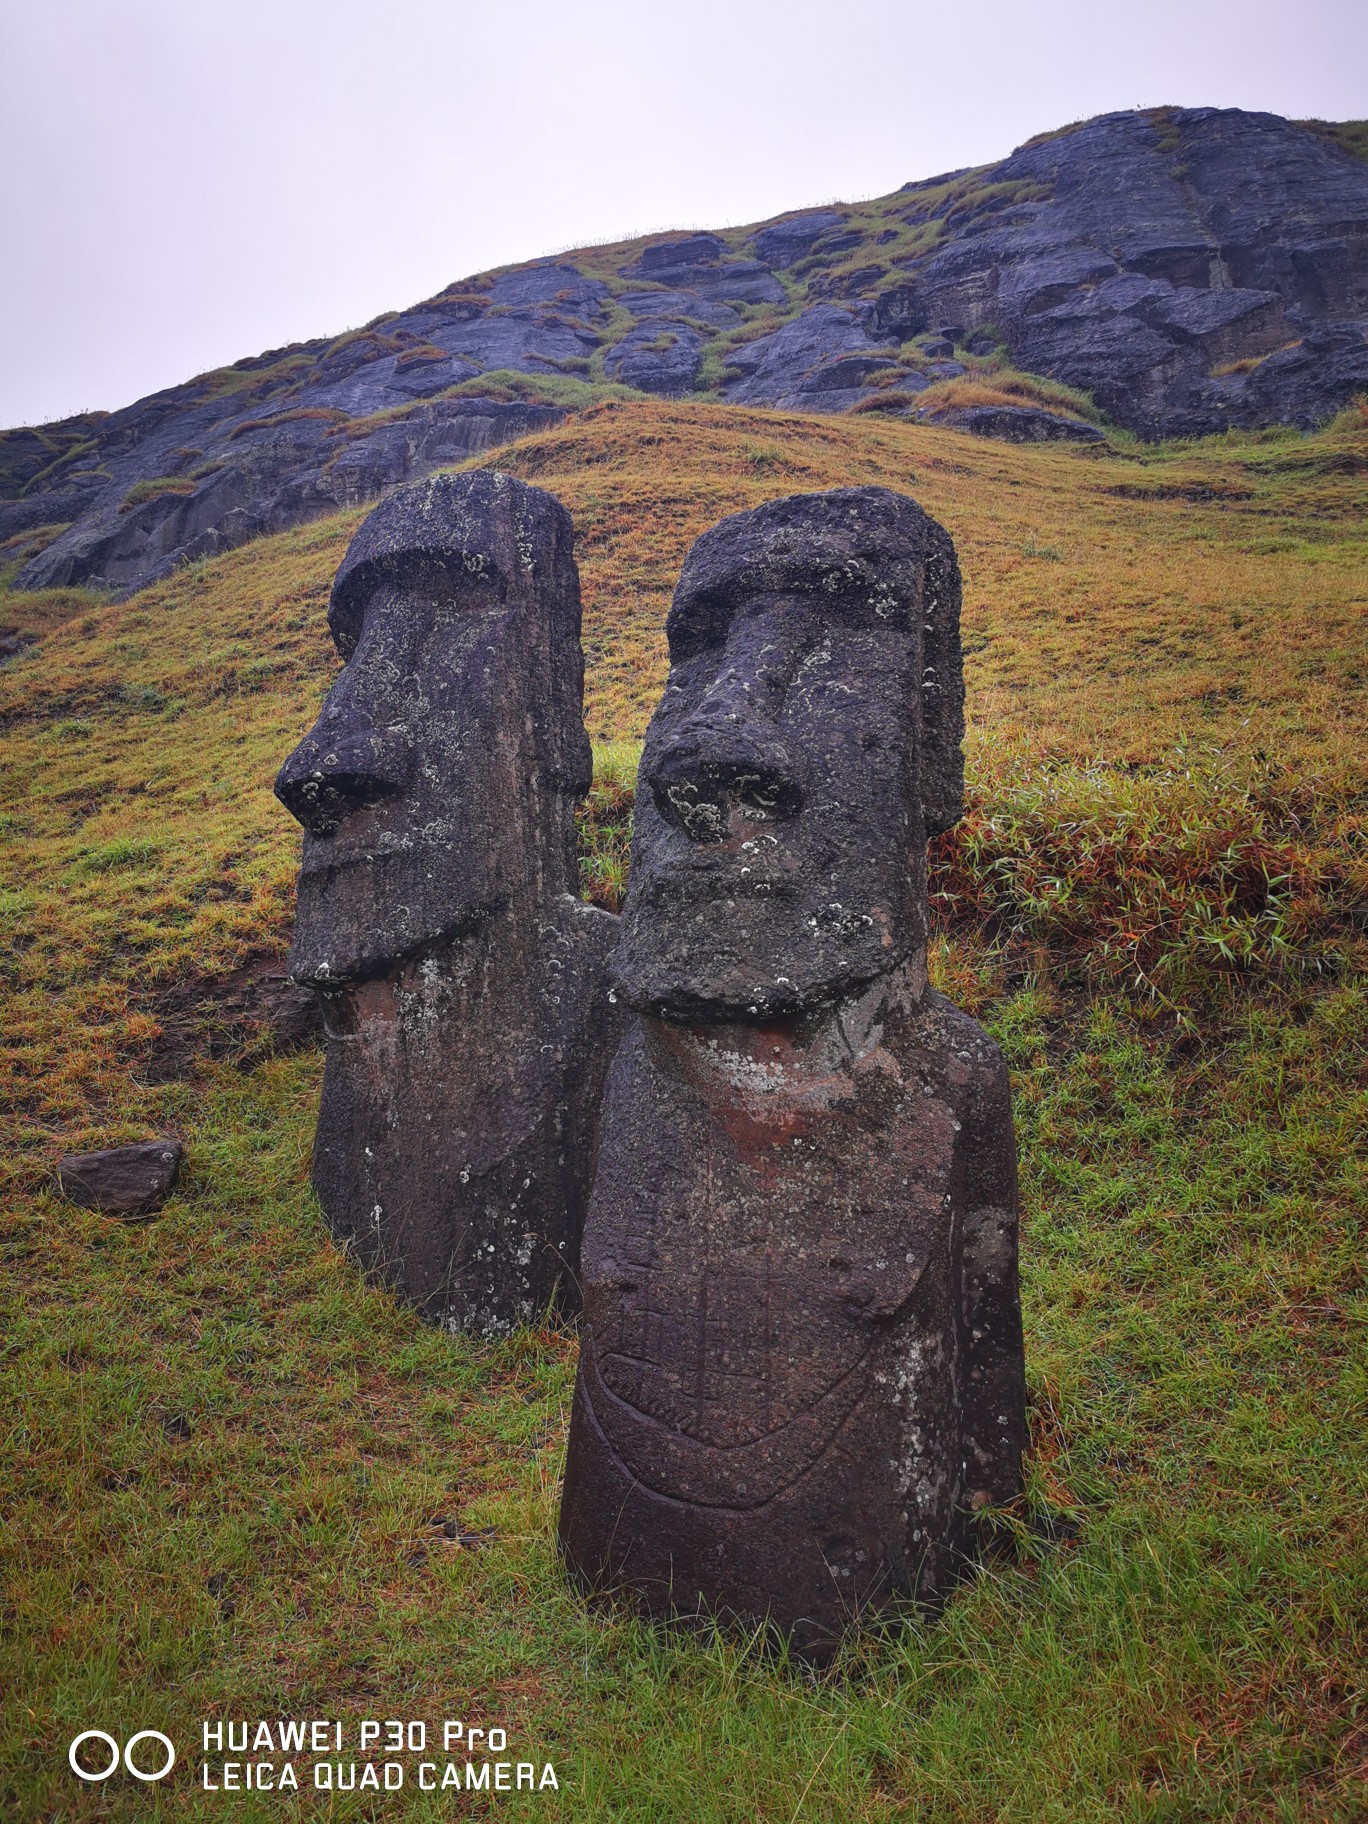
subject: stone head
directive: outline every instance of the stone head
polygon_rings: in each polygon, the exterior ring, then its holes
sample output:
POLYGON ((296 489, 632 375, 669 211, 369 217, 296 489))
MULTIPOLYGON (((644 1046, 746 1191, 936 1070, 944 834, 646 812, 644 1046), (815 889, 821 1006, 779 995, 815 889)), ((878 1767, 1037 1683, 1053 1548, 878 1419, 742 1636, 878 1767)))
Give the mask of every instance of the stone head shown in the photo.
POLYGON ((724 520, 700 538, 688 554, 667 621, 671 671, 648 733, 639 772, 632 865, 615 973, 626 998, 640 1009, 683 1019, 761 1021, 801 1014, 850 995, 925 949, 925 847, 928 837, 950 827, 962 812, 963 683, 959 635, 960 582, 951 539, 910 499, 884 488, 866 487, 781 499, 724 520))
POLYGON ((591 752, 583 726, 579 588, 570 517, 555 497, 496 471, 437 476, 397 490, 369 515, 353 540, 334 582, 328 619, 343 666, 314 727, 280 769, 275 793, 305 829, 291 973, 321 987, 365 980, 445 943, 510 905, 540 905, 577 887, 573 810, 591 782, 591 752))

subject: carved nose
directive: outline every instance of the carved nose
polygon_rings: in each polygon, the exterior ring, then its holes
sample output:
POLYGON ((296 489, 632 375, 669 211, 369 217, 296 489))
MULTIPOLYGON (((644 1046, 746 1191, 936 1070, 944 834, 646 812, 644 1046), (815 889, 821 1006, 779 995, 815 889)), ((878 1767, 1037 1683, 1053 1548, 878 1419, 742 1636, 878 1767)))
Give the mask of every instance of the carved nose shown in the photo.
POLYGON ((649 783, 659 814, 697 843, 720 842, 729 835, 734 814, 748 823, 782 820, 793 816, 802 808, 803 796, 791 758, 780 741, 736 731, 688 729, 666 746, 651 766, 649 783))
POLYGON ((330 836, 351 812, 401 790, 409 769, 409 750, 403 737, 389 731, 361 730, 339 738, 322 737, 312 731, 287 759, 275 782, 275 795, 307 831, 314 836, 330 836))

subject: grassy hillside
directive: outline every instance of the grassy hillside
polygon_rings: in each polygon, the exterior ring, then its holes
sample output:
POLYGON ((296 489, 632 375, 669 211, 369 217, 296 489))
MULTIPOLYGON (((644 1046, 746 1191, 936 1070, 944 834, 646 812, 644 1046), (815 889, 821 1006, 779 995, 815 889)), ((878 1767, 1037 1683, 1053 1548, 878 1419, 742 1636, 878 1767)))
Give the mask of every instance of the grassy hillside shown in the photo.
MULTIPOLYGON (((664 676, 663 614, 685 548, 717 516, 790 491, 873 481, 909 490, 954 533, 964 570, 971 809, 936 855, 937 975, 1005 1044, 1015 1075, 1025 1190, 1024 1275, 1034 1439, 1030 1495, 1005 1554, 962 1590, 944 1620, 859 1639, 837 1673, 814 1682, 732 1642, 684 1643, 582 1611, 558 1580, 551 1540, 575 1342, 547 1331, 487 1349, 425 1331, 327 1245, 306 1188, 319 1055, 281 1055, 226 1007, 235 983, 279 956, 288 930, 297 836, 269 784, 331 680, 325 595, 359 511, 258 543, 113 605, 82 593, 0 597, 0 631, 40 636, 0 671, 3 761, 6 1410, 5 1688, 0 1786, 15 1817, 280 1816, 278 1803, 193 1794, 199 1717, 447 1715, 507 1726, 517 1758, 555 1762, 563 1793, 500 1800, 504 1814, 596 1819, 1354 1818, 1366 1800, 1363 1464, 1364 739, 1368 422, 1360 413, 1312 439, 1277 433, 1138 453, 1001 446, 864 414, 839 420, 610 400, 496 460, 561 496, 575 518, 584 588, 589 722, 602 762, 585 832, 587 881, 608 902, 620 887, 631 758, 664 676), (46 1182, 57 1152, 171 1131, 190 1147, 183 1188, 156 1222, 128 1228, 62 1205, 46 1182), (166 1788, 71 1790, 64 1745, 89 1725, 168 1728, 187 1760, 166 1788)), ((436 1801, 405 1789, 382 1815, 483 1816, 493 1800, 436 1801)), ((326 1815, 372 1816, 359 1794, 326 1815)))

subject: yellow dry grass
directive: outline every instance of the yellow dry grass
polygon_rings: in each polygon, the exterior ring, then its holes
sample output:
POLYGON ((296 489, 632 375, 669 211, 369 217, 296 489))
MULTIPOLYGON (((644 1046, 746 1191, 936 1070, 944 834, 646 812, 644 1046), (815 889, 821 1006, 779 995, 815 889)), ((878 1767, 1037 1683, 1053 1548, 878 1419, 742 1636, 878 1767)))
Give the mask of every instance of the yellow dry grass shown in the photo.
POLYGON ((687 545, 718 518, 783 493, 873 483, 909 491, 953 533, 965 578, 964 628, 971 740, 1026 741, 1076 756, 1152 762, 1185 736, 1294 749, 1317 763, 1346 753, 1364 719, 1364 615, 1368 605, 1368 427, 1349 427, 1309 441, 1243 441, 1125 457, 1078 448, 1013 447, 907 423, 809 417, 690 405, 608 405, 501 454, 501 465, 558 493, 574 516, 586 601, 587 719, 596 740, 641 734, 666 671, 663 618, 687 545))
MULTIPOLYGON (((717 518, 789 492, 873 483, 908 490, 953 532, 964 570, 970 765, 997 766, 1008 749, 1147 766, 1185 740, 1273 754, 1331 779, 1357 769, 1364 721, 1364 611, 1368 604, 1368 424, 1355 419, 1310 440, 1278 435, 1131 455, 997 444, 912 424, 645 402, 603 405, 487 459, 556 492, 574 516, 584 588, 588 726, 597 742, 640 738, 665 678, 664 617, 688 544, 717 518)), ((290 917, 297 831, 270 794, 275 768, 309 723, 336 667, 323 618, 330 579, 364 510, 356 509, 190 567, 121 604, 73 593, 4 598, 0 624, 33 629, 41 642, 0 671, 0 723, 5 727, 0 916, 8 1013, 0 1091, 14 1115, 9 1142, 24 1178, 59 1146, 129 1137, 173 1117, 177 1087, 149 1081, 144 1066, 157 1037, 159 997, 170 982, 221 976, 250 952, 280 950, 290 917)))

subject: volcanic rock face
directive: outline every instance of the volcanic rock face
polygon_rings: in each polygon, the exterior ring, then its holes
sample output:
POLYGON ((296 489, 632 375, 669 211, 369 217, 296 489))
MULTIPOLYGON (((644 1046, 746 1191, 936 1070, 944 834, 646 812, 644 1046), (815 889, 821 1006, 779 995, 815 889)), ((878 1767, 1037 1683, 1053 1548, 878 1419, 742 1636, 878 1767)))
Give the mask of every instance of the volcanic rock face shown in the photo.
POLYGON ((604 1072, 621 1029, 602 976, 618 921, 579 900, 573 809, 590 784, 591 756, 581 717, 580 601, 569 517, 553 497, 496 472, 434 478, 396 492, 361 526, 335 580, 328 620, 345 665, 314 728, 283 766, 275 790, 305 830, 291 973, 320 994, 327 1024, 327 1059, 314 1157, 314 1183, 332 1230, 432 1319, 488 1335, 536 1318, 552 1303, 574 1310, 580 1233, 593 1160, 594 1124, 604 1072))
POLYGON ((869 333, 855 309, 816 304, 770 335, 743 345, 731 354, 731 366, 737 377, 728 387, 728 396, 734 403, 770 405, 803 410, 842 410, 864 396, 863 387, 869 374, 888 366, 892 351, 869 333))
POLYGON ((787 294, 762 261, 728 258, 729 248, 714 235, 698 234, 648 246, 636 261, 622 270, 625 278, 646 280, 665 286, 679 286, 711 302, 783 304, 787 294))
POLYGON ((1019 1493, 1025 1425, 1016 1259, 1015 1156, 1005 1063, 990 1039, 926 984, 925 840, 961 814, 959 579, 949 538, 905 496, 868 488, 782 500, 720 523, 689 554, 669 618, 671 673, 642 755, 631 878, 614 976, 640 1016, 611 1066, 582 1268, 586 1311, 559 1533, 569 1569, 588 1589, 624 1589, 651 1615, 720 1613, 779 1626, 801 1654, 823 1658, 859 1612, 903 1599, 938 1600, 972 1541, 972 1509, 1019 1493))
MULTIPOLYGON (((23 588, 87 582, 127 592, 187 561, 376 495, 391 485, 561 421, 559 406, 509 400, 505 377, 605 376, 647 392, 679 397, 713 383, 728 402, 822 412, 845 411, 888 389, 882 404, 917 415, 919 390, 964 371, 953 355, 1003 349, 1018 367, 1080 387, 1120 424, 1149 438, 1283 422, 1313 427, 1368 387, 1368 168, 1324 134, 1271 115, 1206 108, 1110 114, 1025 146, 997 165, 916 182, 876 204, 808 211, 743 232, 665 236, 625 252, 568 256, 480 277, 357 334, 271 352, 117 411, 0 435, 0 541, 49 526, 68 527, 22 568, 23 588)), ((1021 419, 937 420, 990 435, 1024 435, 1021 419)), ((1062 432, 1036 422, 1034 435, 1088 435, 1080 418, 1054 414, 1062 432)))
POLYGON ((612 379, 650 393, 678 396, 690 391, 701 363, 703 340, 698 330, 687 324, 662 317, 646 316, 608 353, 604 368, 612 379))
MULTIPOLYGON (((359 374, 310 394, 308 406, 284 407, 264 418, 225 409, 222 402, 159 412, 129 408, 124 434, 107 455, 99 488, 82 497, 80 517, 25 568, 24 587, 43 588, 80 583, 129 592, 193 559, 217 555, 246 541, 374 497, 387 487, 443 463, 456 463, 493 445, 560 422, 565 414, 556 408, 463 398, 418 405, 404 419, 351 435, 336 400, 350 389, 352 407, 363 413, 414 402, 414 393, 388 375, 359 374), (156 490, 139 502, 139 486, 156 490)), ((0 537, 25 529, 21 520, 43 502, 41 497, 0 506, 0 537)), ((70 497, 44 505, 42 524, 63 516, 70 497)), ((473 367, 450 375, 459 381, 473 367)))
POLYGON ((1145 436, 1163 436, 1278 420, 1310 426, 1368 384, 1368 168, 1315 135, 1275 116, 1201 109, 1105 116, 1015 153, 991 174, 1022 198, 978 215, 919 272, 915 290, 928 319, 972 330, 989 322, 1000 327, 1020 365, 1090 391, 1107 411, 1145 436), (1344 323, 1344 336, 1322 349, 1315 383, 1288 357, 1327 319, 1344 323), (1218 370, 1246 359, 1259 364, 1254 376, 1218 370))
POLYGON ((840 228, 845 218, 841 213, 834 211, 814 211, 777 222, 759 231, 754 238, 757 255, 779 269, 790 267, 810 252, 823 235, 840 228))
POLYGON ((1021 406, 980 405, 944 410, 937 414, 936 423, 943 427, 966 430, 974 434, 1011 442, 1103 442, 1103 434, 1097 427, 1077 419, 1062 416, 1040 409, 1021 406))

